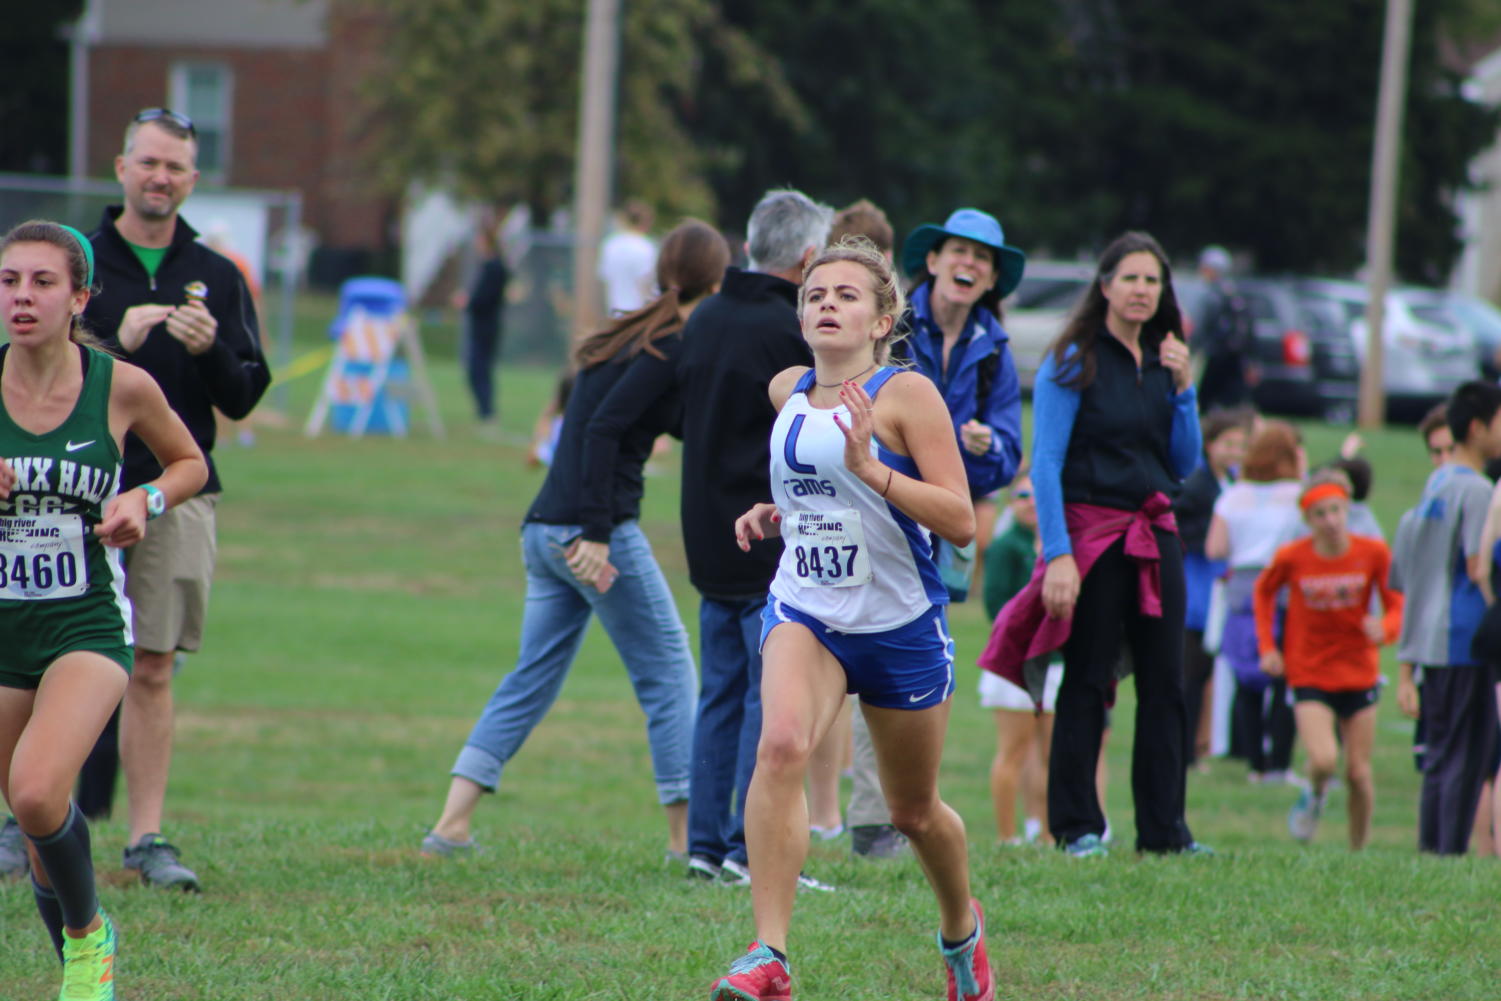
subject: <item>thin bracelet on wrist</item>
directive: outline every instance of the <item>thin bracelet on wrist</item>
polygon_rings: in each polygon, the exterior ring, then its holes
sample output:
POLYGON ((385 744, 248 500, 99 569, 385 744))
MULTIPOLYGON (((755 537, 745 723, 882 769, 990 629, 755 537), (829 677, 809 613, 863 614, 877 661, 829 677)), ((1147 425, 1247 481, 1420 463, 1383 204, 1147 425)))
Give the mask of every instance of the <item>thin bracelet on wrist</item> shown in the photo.
POLYGON ((894 475, 894 469, 888 469, 888 478, 885 485, 880 493, 881 498, 885 498, 890 488, 894 475))

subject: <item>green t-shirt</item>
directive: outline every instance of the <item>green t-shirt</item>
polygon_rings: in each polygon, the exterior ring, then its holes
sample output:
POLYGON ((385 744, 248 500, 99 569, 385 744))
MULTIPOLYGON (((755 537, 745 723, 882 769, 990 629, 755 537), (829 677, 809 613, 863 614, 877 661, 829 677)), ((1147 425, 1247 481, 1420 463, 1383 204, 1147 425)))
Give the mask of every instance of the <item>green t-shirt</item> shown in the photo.
POLYGON ((984 600, 988 617, 993 619, 1010 598, 1023 589, 1031 578, 1037 557, 1035 546, 1036 534, 1016 522, 1007 531, 993 539, 987 548, 984 559, 984 600))
POLYGON ((157 271, 168 249, 167 247, 156 248, 144 247, 126 241, 132 251, 141 263, 150 277, 154 279, 157 271))

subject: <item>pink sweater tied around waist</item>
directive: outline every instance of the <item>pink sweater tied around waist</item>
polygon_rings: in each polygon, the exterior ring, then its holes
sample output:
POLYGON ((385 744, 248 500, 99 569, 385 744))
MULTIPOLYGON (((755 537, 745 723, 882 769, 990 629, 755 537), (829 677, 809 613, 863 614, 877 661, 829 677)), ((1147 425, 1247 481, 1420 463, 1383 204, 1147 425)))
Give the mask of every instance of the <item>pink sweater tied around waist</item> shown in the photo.
MULTIPOLYGON (((1124 553, 1136 562, 1138 569, 1140 612, 1154 618, 1162 615, 1160 552, 1154 528, 1176 533, 1177 527, 1169 498, 1157 491, 1136 512, 1080 503, 1066 504, 1065 518, 1082 584, 1100 555, 1124 535, 1124 553)), ((1062 648, 1071 633, 1073 618, 1050 618, 1043 605, 1043 583, 1046 565, 1039 556, 1029 583, 998 612, 988 644, 978 660, 980 667, 1025 688, 1023 663, 1062 648)))

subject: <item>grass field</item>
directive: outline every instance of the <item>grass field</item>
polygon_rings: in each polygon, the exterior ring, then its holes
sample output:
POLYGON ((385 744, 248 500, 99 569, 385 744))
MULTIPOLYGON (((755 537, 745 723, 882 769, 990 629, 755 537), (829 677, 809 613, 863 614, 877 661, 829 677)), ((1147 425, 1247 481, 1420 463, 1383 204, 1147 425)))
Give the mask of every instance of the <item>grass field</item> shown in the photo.
MULTIPOLYGON (((665 833, 654 798, 642 718, 609 643, 594 629, 560 700, 476 817, 485 853, 459 865, 419 859, 415 845, 439 809, 449 767, 477 712, 514 657, 523 597, 516 529, 542 475, 524 467, 522 441, 552 378, 542 369, 506 369, 502 380, 503 440, 483 441, 473 430, 454 362, 439 356, 433 370, 451 432, 444 441, 301 436, 317 376, 292 383, 287 426, 264 421, 253 449, 223 443, 219 570, 207 644, 178 680, 179 723, 166 831, 206 884, 203 896, 168 895, 136 888, 120 871, 123 817, 93 830, 104 903, 121 927, 120 995, 130 1001, 401 1001, 695 998, 753 936, 747 892, 691 884, 661 861, 665 833)), ((1345 850, 1342 793, 1312 846, 1291 843, 1283 822, 1293 791, 1247 785, 1244 766, 1226 761, 1190 778, 1190 823, 1218 858, 1137 858, 1128 849, 1133 831, 1127 776, 1132 726, 1128 685, 1110 749, 1109 813, 1122 842, 1112 857, 1080 863, 1046 850, 996 847, 986 782, 994 731, 972 692, 987 624, 974 603, 954 609, 961 675, 943 773, 944 795, 968 820, 976 892, 986 904, 1002 999, 1494 999, 1501 996, 1501 865, 1494 860, 1420 858, 1413 847, 1417 780, 1408 751, 1410 729, 1388 697, 1379 711, 1376 814, 1371 849, 1356 857, 1345 850)), ((914 862, 854 862, 845 841, 816 847, 808 868, 840 891, 800 898, 792 941, 799 999, 942 997, 932 900, 914 862)), ((55 993, 57 972, 24 883, 0 886, 0 999, 43 999, 55 993)), ((1409 428, 1371 435, 1376 510, 1389 530, 1420 489, 1426 462, 1409 428)), ((649 482, 643 522, 695 634, 697 601, 687 584, 676 517, 677 473, 671 458, 649 482)), ((1342 430, 1309 426, 1311 456, 1333 455, 1342 430)), ((312 348, 329 304, 309 304, 302 350, 312 348)))

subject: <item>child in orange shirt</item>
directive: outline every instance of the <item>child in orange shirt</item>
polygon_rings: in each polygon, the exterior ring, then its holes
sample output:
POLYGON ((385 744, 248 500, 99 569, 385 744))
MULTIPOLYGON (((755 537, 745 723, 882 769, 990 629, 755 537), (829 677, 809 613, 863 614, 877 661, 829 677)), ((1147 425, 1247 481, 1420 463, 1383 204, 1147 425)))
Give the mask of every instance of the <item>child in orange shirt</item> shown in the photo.
POLYGON ((1310 784, 1288 816, 1289 831, 1300 841, 1312 840, 1324 803, 1327 786, 1335 771, 1339 747, 1334 728, 1345 746, 1350 848, 1361 849, 1367 840, 1375 795, 1370 762, 1375 730, 1375 709, 1379 691, 1378 645, 1396 641, 1401 622, 1402 596, 1388 588, 1390 552, 1382 540, 1350 535, 1347 524, 1351 489, 1344 473, 1328 469, 1312 476, 1298 501, 1312 535, 1281 547, 1256 582, 1254 605, 1262 670, 1275 678, 1285 675, 1292 695, 1298 735, 1307 749, 1310 784), (1273 637, 1278 595, 1285 587, 1289 593, 1281 651, 1273 637), (1373 589, 1380 593, 1385 616, 1368 615, 1373 589))

